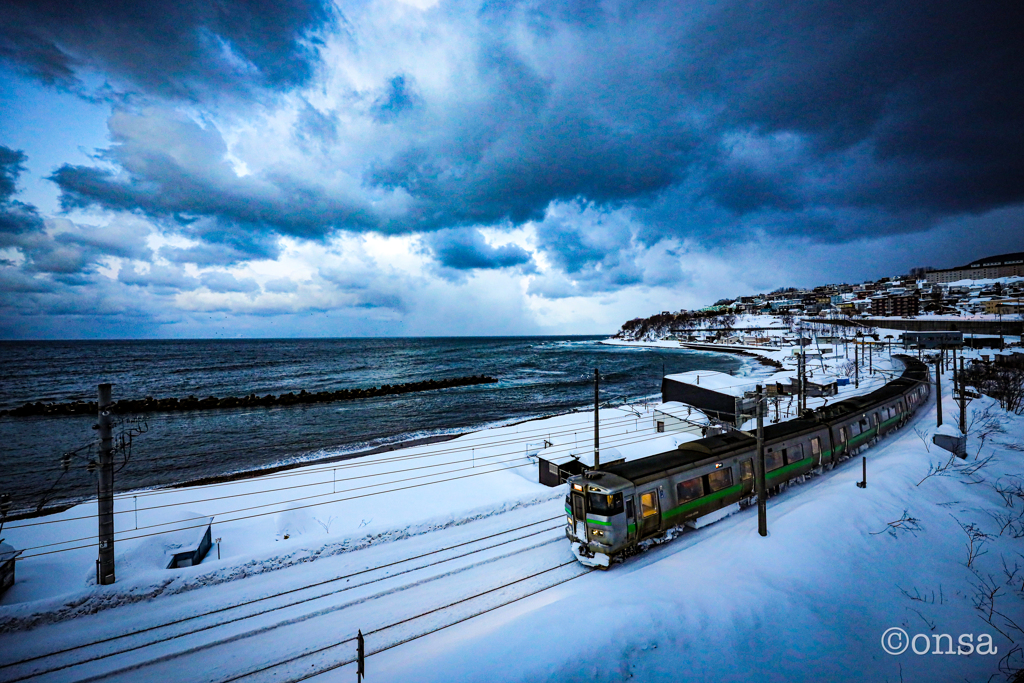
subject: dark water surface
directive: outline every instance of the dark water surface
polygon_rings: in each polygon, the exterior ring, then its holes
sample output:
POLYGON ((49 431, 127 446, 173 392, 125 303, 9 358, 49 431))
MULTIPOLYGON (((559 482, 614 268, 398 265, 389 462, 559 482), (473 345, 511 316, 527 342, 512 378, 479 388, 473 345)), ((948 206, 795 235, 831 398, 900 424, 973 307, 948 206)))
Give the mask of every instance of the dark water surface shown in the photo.
MULTIPOLYGON (((510 338, 456 338, 0 342, 0 408, 13 408, 27 401, 95 400, 97 383, 113 382, 115 398, 218 396, 332 390, 484 374, 499 378, 499 383, 334 403, 270 408, 146 414, 149 431, 135 440, 130 463, 115 476, 117 491, 156 486, 290 462, 308 461, 418 437, 460 432, 590 406, 593 399, 593 368, 602 369, 602 398, 636 399, 658 395, 662 373, 704 369, 738 373, 744 363, 738 357, 703 352, 624 348, 597 344, 598 337, 518 337, 510 338)), ((10 492, 17 508, 33 507, 58 478, 60 453, 94 441, 93 416, 61 417, 0 418, 0 493, 10 492)), ((96 482, 79 459, 49 495, 60 501, 94 494, 96 482)))

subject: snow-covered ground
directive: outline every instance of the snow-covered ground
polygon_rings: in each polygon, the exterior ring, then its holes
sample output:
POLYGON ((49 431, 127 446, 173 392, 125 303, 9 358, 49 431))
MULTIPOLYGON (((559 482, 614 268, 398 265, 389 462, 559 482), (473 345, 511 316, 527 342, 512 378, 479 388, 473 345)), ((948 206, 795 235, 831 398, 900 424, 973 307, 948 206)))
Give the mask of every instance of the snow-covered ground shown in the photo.
MULTIPOLYGON (((38 680, 299 680, 352 681, 355 631, 366 633, 367 681, 608 680, 741 680, 986 681, 1007 654, 1024 638, 1024 490, 1024 417, 1006 415, 985 398, 972 403, 968 461, 953 462, 929 440, 936 424, 934 398, 907 427, 868 449, 868 488, 858 489, 859 457, 769 500, 769 537, 758 537, 754 510, 746 510, 654 548, 605 572, 590 572, 575 562, 562 533, 564 487, 542 487, 527 453, 555 460, 589 454, 593 414, 578 413, 481 432, 443 443, 220 485, 138 494, 138 523, 132 495, 118 498, 117 584, 93 586, 95 504, 82 504, 58 516, 12 523, 2 535, 29 558, 18 564, 18 582, 0 602, 0 681, 51 671, 38 680), (214 516, 214 536, 224 539, 199 567, 163 570, 173 541, 162 531, 202 515, 214 516), (885 654, 881 636, 888 628, 903 628, 918 650, 937 635, 950 634, 955 652, 960 634, 991 635, 996 654, 885 654), (69 648, 65 653, 7 667, 3 665, 69 648)), ((666 450, 692 433, 655 434, 652 405, 601 410, 601 442, 606 454, 630 458, 666 450)), ((946 422, 954 421, 948 373, 943 382, 946 422)), ((882 373, 862 378, 861 393, 894 369, 881 362, 882 373)))

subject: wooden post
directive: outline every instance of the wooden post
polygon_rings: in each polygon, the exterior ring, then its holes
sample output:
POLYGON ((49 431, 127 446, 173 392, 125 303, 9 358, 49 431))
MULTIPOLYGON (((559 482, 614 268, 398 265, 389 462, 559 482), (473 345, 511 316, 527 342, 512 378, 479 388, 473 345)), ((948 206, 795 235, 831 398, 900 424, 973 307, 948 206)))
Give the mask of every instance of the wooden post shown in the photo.
POLYGON ((866 457, 862 457, 862 482, 857 482, 857 486, 861 488, 866 488, 866 457))
POLYGON ((941 378, 942 371, 941 356, 936 359, 936 389, 937 411, 937 426, 942 426, 943 422, 942 407, 941 378))

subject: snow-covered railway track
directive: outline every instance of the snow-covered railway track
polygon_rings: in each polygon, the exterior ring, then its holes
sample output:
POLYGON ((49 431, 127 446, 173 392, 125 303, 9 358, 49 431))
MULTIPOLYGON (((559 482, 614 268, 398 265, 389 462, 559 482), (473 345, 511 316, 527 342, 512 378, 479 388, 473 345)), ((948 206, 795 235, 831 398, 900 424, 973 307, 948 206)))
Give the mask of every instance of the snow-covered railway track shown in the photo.
POLYGON ((202 671, 194 672, 190 680, 218 683, 241 680, 279 680, 286 676, 299 677, 313 672, 342 667, 354 650, 355 632, 360 629, 373 635, 386 634, 387 640, 379 651, 494 609, 586 573, 566 549, 561 533, 535 539, 520 548, 513 548, 494 556, 469 558, 465 566, 447 567, 437 573, 392 585, 376 585, 377 591, 349 596, 337 603, 309 605, 295 613, 275 615, 275 620, 258 619, 237 631, 230 626, 214 638, 193 636, 148 648, 144 657, 90 663, 78 669, 73 678, 60 677, 74 682, 160 680, 181 676, 183 658, 205 662, 202 671))
MULTIPOLYGON (((365 656, 370 657, 512 604, 590 573, 593 569, 580 566, 574 558, 554 566, 427 611, 368 631, 364 636, 370 643, 365 656)), ((357 640, 355 636, 283 659, 219 681, 217 683, 233 683, 237 681, 281 680, 282 673, 293 672, 287 683, 298 683, 356 663, 355 646, 357 640), (338 659, 336 652, 347 647, 348 651, 338 659)))
POLYGON ((312 584, 116 635, 0 664, 0 680, 11 683, 28 679, 74 681, 99 680, 126 675, 126 681, 141 668, 176 660, 182 656, 247 640, 412 590, 420 589, 538 548, 550 547, 562 539, 562 524, 550 525, 552 521, 562 519, 560 515, 392 562, 351 572, 312 584))

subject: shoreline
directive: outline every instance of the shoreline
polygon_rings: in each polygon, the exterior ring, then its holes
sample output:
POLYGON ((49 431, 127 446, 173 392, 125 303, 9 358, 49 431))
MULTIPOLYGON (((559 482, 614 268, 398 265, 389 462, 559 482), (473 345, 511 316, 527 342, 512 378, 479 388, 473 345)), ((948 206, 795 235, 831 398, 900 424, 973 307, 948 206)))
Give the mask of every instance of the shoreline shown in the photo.
MULTIPOLYGON (((647 348, 673 350, 682 350, 705 351, 743 356, 757 361, 762 365, 777 371, 783 369, 782 364, 775 360, 756 353, 757 347, 741 347, 690 342, 675 342, 679 346, 667 346, 657 341, 644 342, 638 341, 616 340, 610 338, 598 341, 598 343, 610 346, 620 346, 636 348, 647 348)), ((769 347, 774 351, 779 351, 774 347, 769 347)))

